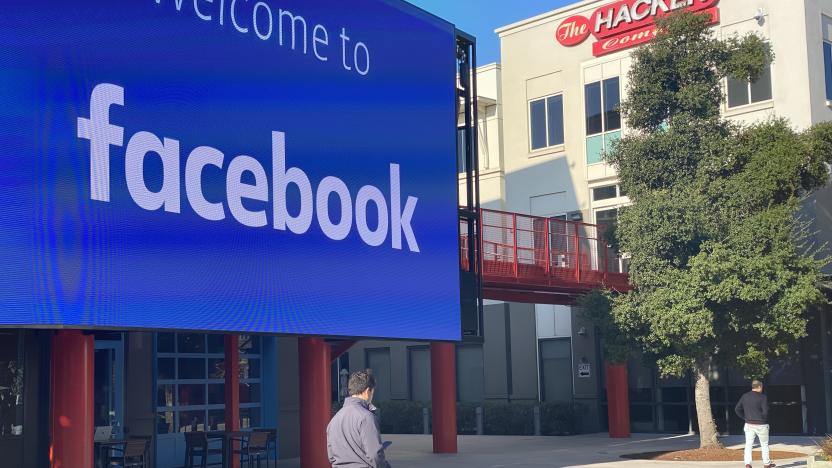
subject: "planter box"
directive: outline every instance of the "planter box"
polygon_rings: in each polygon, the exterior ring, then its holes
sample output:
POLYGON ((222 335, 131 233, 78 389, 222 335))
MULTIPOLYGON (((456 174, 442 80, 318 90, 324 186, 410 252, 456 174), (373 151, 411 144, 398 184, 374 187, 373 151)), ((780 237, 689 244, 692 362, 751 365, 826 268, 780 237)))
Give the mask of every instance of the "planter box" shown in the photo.
POLYGON ((813 455, 808 457, 807 464, 808 468, 832 468, 832 461, 825 461, 819 460, 817 456, 813 455))

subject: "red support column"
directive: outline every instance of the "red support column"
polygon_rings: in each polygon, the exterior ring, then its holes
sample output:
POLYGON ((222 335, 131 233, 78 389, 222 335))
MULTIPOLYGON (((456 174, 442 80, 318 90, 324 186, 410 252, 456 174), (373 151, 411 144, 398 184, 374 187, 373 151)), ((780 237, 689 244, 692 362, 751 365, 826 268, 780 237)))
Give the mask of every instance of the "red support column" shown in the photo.
MULTIPOLYGON (((239 336, 230 334, 224 336, 224 369, 225 391, 225 423, 226 431, 240 431, 240 406, 239 351, 239 336)), ((231 468, 240 468, 240 458, 233 456, 233 451, 239 449, 237 442, 232 442, 231 451, 231 468)))
POLYGON ((574 241, 575 247, 575 278, 577 283, 580 283, 582 279, 581 268, 582 270, 581 246, 580 241, 580 224, 576 223, 574 225, 575 233, 575 237, 574 241))
POLYGON ((437 343, 431 343, 431 369, 433 433, 433 441, 434 453, 452 454, 458 452, 457 443, 456 378, 455 345, 451 343, 437 343))
POLYGON ((513 212, 512 216, 513 222, 513 240, 512 238, 514 255, 513 256, 514 268, 513 270, 514 274, 514 278, 517 279, 519 274, 519 262, 518 264, 519 257, 518 253, 517 230, 517 214, 513 212))
POLYGON ((606 377, 608 404, 609 432, 611 438, 627 438, 631 436, 630 429, 629 398, 628 393, 628 373, 626 364, 620 364, 606 363, 606 377))
POLYGON ((299 364, 300 416, 300 434, 301 468, 331 468, 327 454, 326 428, 331 418, 331 354, 329 345, 321 338, 300 338, 299 343, 299 364))
POLYGON ((94 425, 93 421, 94 393, 94 337, 75 330, 57 332, 52 341, 51 367, 50 418, 50 468, 93 467, 93 443, 94 425))

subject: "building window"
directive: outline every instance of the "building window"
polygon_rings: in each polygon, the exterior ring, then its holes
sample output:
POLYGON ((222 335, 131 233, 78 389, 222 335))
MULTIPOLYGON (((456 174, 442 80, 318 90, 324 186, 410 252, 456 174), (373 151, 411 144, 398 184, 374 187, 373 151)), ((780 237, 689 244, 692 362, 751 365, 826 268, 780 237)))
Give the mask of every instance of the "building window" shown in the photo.
POLYGON ((617 198, 618 196, 617 186, 613 185, 611 186, 599 187, 593 189, 593 201, 599 201, 617 198))
POLYGON ((0 334, 0 437, 15 436, 23 436, 23 400, 24 392, 23 345, 23 333, 18 330, 2 330, 0 334))
MULTIPOLYGON (((607 263, 607 271, 615 273, 629 273, 629 256, 611 248, 610 247, 607 251, 606 265, 607 263)), ((595 223, 598 227, 599 231, 598 235, 603 237, 603 233, 608 231, 616 225, 619 212, 618 208, 599 210, 595 212, 595 223)))
POLYGON ((530 102, 530 124, 531 144, 532 150, 536 150, 564 144, 563 95, 556 95, 541 99, 535 100, 530 102))
POLYGON ((595 217, 596 225, 605 229, 608 229, 617 223, 618 209, 614 208, 615 209, 600 210, 595 213, 595 217))
MULTIPOLYGON (((200 431, 225 430, 225 344, 223 335, 214 335, 179 333, 158 333, 156 337, 156 381, 157 434, 200 431)), ((262 361, 260 336, 239 335, 239 360, 240 428, 245 429, 262 427, 262 361)))
POLYGON ((771 67, 769 63, 764 69, 756 81, 750 82, 747 80, 728 77, 727 81, 728 107, 732 108, 755 103, 767 101, 772 99, 772 86, 771 67))
POLYGON ((621 94, 620 89, 620 81, 619 77, 615 77, 585 85, 585 112, 587 141, 586 139, 587 164, 594 164, 602 161, 601 156, 603 152, 610 148, 613 142, 620 138, 622 122, 620 111, 621 94))
POLYGON ((823 41, 823 54, 824 58, 825 80, 826 99, 832 101, 832 42, 827 41, 823 41))
POLYGON ((825 80, 825 93, 827 101, 832 101, 832 17, 822 15, 821 20, 823 42, 822 43, 822 48, 824 64, 825 80))
POLYGON ((460 174, 464 174, 467 172, 466 155, 467 142, 466 141, 466 132, 464 127, 457 127, 457 150, 458 172, 460 174))

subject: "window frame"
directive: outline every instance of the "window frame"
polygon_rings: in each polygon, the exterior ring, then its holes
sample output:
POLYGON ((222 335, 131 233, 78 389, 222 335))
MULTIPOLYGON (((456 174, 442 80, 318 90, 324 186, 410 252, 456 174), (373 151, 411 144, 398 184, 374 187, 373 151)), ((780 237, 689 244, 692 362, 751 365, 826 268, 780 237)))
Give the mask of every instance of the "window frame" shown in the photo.
MULTIPOLYGON (((211 359, 225 359, 225 353, 213 353, 208 351, 208 334, 197 333, 159 332, 154 335, 153 346, 154 358, 154 374, 153 405, 155 417, 154 432, 162 436, 181 434, 180 416, 184 412, 201 412, 203 420, 203 431, 214 430, 207 426, 207 418, 210 411, 225 410, 225 401, 221 404, 210 404, 208 385, 225 384, 225 378, 211 378, 208 364, 211 359), (204 378, 198 379, 179 379, 179 359, 201 359, 204 370, 204 378), (179 396, 179 390, 181 385, 201 385, 204 390, 204 402, 200 405, 180 405, 179 396), (197 335, 201 336, 203 341, 203 351, 197 353, 179 352, 179 338, 181 334, 197 335), (159 379, 158 364, 160 359, 173 359, 174 365, 174 379, 159 379), (158 391, 162 385, 173 385, 173 406, 160 406, 158 399, 158 391), (158 337, 160 333, 173 334, 173 352, 158 352, 158 337), (173 413, 173 432, 160 433, 158 429, 158 418, 164 413, 173 413)), ((262 427, 263 421, 263 370, 262 337, 250 334, 260 340, 258 353, 245 353, 241 349, 239 355, 241 359, 257 359, 260 378, 239 378, 239 384, 260 384, 260 401, 252 403, 239 403, 240 409, 259 409, 260 424, 243 427, 241 422, 241 430, 249 430, 262 427)))
POLYGON ((767 65, 768 69, 770 90, 769 88, 770 98, 761 100, 754 101, 751 87, 756 81, 752 83, 751 81, 745 80, 745 89, 746 93, 745 97, 748 102, 734 106, 730 105, 730 85, 731 77, 727 77, 724 79, 725 101, 724 105, 726 112, 732 112, 757 106, 765 106, 768 104, 772 104, 774 100, 774 87, 775 89, 773 62, 769 62, 767 65))
POLYGON ((530 153, 539 153, 564 148, 566 141, 565 104, 565 95, 563 91, 547 95, 528 100, 526 108, 527 112, 528 127, 528 145, 530 153), (563 142, 553 144, 549 139, 550 135, 549 128, 550 123, 549 100, 556 97, 561 97, 561 131, 563 135, 563 142), (533 134, 532 105, 541 101, 544 103, 544 124, 543 129, 546 142, 545 146, 537 148, 534 147, 533 134))
POLYGON ((591 162, 589 160, 590 155, 588 149, 589 141, 592 139, 600 138, 601 146, 601 151, 606 151, 609 135, 617 133, 619 139, 623 134, 625 125, 623 117, 620 111, 621 100, 623 99, 622 84, 622 75, 618 75, 583 83, 583 90, 584 114, 583 118, 584 134, 584 162, 589 166, 600 164, 604 164, 604 160, 591 162), (593 85, 598 85, 600 96, 601 132, 594 133, 590 134, 588 129, 587 100, 587 91, 588 87, 593 85), (618 84, 618 95, 619 99, 618 108, 618 120, 619 124, 617 128, 613 129, 608 128, 606 105, 606 83, 613 80, 617 80, 618 84))
POLYGON ((583 84, 584 92, 584 132, 586 137, 592 137, 623 130, 623 119, 620 112, 620 108, 622 95, 621 90, 621 76, 612 76, 610 77, 593 81, 583 84), (600 101, 601 131, 590 134, 587 127, 588 115, 586 115, 586 88, 595 84, 599 85, 600 101), (619 116, 619 124, 617 128, 613 129, 608 128, 606 105, 606 83, 613 80, 617 80, 618 84, 619 108, 618 112, 619 116))
POLYGON ((832 101, 832 41, 825 38, 823 38, 821 44, 824 66, 824 74, 825 96, 827 103, 832 101), (827 51, 827 45, 829 50, 827 51))

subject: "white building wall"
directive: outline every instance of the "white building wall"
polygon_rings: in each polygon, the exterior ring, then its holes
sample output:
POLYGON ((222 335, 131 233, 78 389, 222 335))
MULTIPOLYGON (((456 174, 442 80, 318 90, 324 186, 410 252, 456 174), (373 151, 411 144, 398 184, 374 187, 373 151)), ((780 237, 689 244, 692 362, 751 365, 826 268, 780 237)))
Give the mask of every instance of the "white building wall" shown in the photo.
MULTIPOLYGON (((584 84, 619 76, 623 98, 626 94, 631 49, 597 58, 592 55, 592 37, 578 46, 566 47, 557 42, 554 33, 563 20, 574 15, 590 16, 598 7, 614 3, 610 0, 587 0, 497 30, 501 43, 502 64, 500 82, 501 93, 504 190, 505 210, 542 216, 556 216, 579 211, 584 221, 594 223, 597 213, 626 205, 630 199, 621 195, 601 201, 593 201, 592 188, 617 185, 617 174, 605 163, 587 163, 584 84), (529 103, 533 100, 562 94, 564 110, 564 144, 539 150, 531 150, 529 103)), ((825 37, 832 43, 832 0, 722 0, 718 5, 721 17, 714 30, 721 37, 753 33, 770 40, 776 57, 772 69, 772 100, 724 110, 725 117, 747 124, 777 116, 787 118, 795 128, 801 130, 817 122, 832 120, 832 103, 827 103, 822 41, 825 37), (762 20, 755 18, 762 8, 762 20)), ((563 327, 573 328, 571 308, 536 304, 535 310, 538 340, 570 335, 563 327)), ((816 219, 821 241, 832 238, 832 185, 816 195, 807 205, 816 219)), ((627 133, 626 120, 622 125, 622 132, 627 133)))
MULTIPOLYGON (((502 123, 501 86, 500 88, 501 68, 499 64, 490 64, 477 68, 478 102, 478 128, 480 201, 483 208, 495 209, 499 210, 504 209, 505 189, 505 181, 503 169, 503 154, 501 141, 502 123)), ((460 201, 465 199, 466 186, 463 173, 459 181, 460 193, 460 201)), ((464 118, 460 115, 460 125, 464 125, 464 118)))
MULTIPOLYGON (((595 222, 596 211, 625 204, 629 201, 625 196, 593 203, 591 188, 611 185, 617 182, 615 171, 604 163, 588 164, 586 154, 584 84, 615 76, 620 77, 622 94, 626 93, 631 49, 597 58, 592 55, 592 37, 578 46, 566 47, 555 41, 555 31, 563 20, 574 15, 589 16, 599 7, 613 2, 606 0, 584 1, 497 30, 501 40, 502 66, 503 143, 505 163, 506 210, 539 215, 556 215, 580 210, 586 222, 595 222), (529 104, 534 99, 557 94, 563 94, 565 141, 563 145, 532 151, 530 147, 529 104)), ((722 21, 714 29, 722 38, 737 34, 755 33, 771 41, 777 59, 772 66, 772 100, 724 110, 727 117, 746 123, 767 119, 775 115, 787 118, 799 130, 815 122, 832 120, 832 110, 826 102, 822 51, 822 39, 825 33, 832 41, 832 25, 824 31, 821 19, 823 14, 828 15, 832 24, 832 0, 723 0, 718 4, 722 21), (760 8, 764 14, 761 22, 755 19, 760 8)), ((628 131, 624 121, 623 132, 628 131)))

